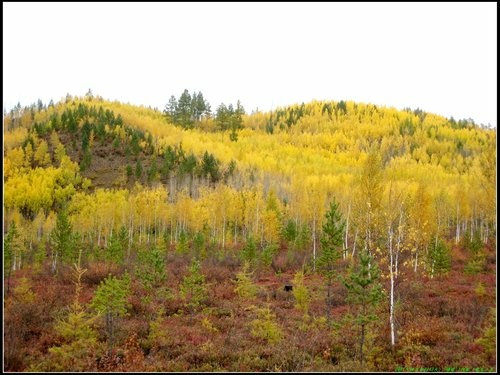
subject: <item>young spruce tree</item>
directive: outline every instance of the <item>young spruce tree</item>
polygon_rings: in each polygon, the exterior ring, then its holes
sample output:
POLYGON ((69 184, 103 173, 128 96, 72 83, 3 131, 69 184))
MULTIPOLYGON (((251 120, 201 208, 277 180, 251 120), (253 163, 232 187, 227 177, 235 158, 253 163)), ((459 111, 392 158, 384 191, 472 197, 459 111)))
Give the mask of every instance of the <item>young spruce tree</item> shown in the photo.
POLYGON ((201 266, 199 261, 194 258, 189 268, 188 274, 184 278, 181 285, 180 290, 181 297, 185 300, 185 304, 189 311, 193 314, 196 309, 200 307, 206 298, 207 292, 204 275, 201 272, 201 266))
POLYGON ((102 281, 96 291, 91 304, 92 308, 100 315, 104 315, 106 324, 106 329, 108 340, 108 351, 110 352, 114 345, 115 337, 115 332, 118 318, 124 316, 127 312, 128 303, 127 300, 130 293, 130 276, 126 274, 121 278, 117 278, 112 275, 110 275, 102 281))
POLYGON ((337 204, 334 198, 330 204, 330 208, 326 215, 326 221, 323 226, 323 231, 321 239, 322 252, 318 260, 318 267, 321 274, 326 278, 327 284, 326 310, 328 323, 332 323, 331 322, 332 295, 331 291, 335 274, 335 268, 338 261, 342 256, 343 236, 345 228, 345 222, 343 219, 339 209, 338 202, 337 204))
POLYGON ((363 348, 367 331, 367 326, 378 318, 375 314, 375 309, 383 298, 383 292, 382 287, 378 280, 380 272, 372 256, 365 250, 358 252, 359 262, 352 267, 347 277, 343 282, 348 291, 348 295, 347 300, 353 309, 355 322, 360 327, 359 346, 360 363, 364 363, 364 358, 363 348))

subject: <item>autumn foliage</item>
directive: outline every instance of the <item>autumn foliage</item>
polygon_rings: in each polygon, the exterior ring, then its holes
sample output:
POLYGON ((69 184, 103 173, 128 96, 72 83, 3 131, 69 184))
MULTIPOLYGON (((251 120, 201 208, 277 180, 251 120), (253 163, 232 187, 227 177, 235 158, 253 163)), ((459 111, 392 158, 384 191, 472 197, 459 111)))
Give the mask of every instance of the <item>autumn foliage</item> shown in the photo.
POLYGON ((239 101, 236 107, 221 105, 213 116, 201 92, 193 96, 204 109, 192 114, 179 98, 167 112, 110 101, 89 94, 82 98, 68 96, 55 104, 13 108, 4 117, 4 371, 403 371, 416 368, 496 370, 496 129, 486 129, 469 120, 448 119, 420 110, 400 110, 347 101, 298 104, 270 112, 246 114, 239 101))

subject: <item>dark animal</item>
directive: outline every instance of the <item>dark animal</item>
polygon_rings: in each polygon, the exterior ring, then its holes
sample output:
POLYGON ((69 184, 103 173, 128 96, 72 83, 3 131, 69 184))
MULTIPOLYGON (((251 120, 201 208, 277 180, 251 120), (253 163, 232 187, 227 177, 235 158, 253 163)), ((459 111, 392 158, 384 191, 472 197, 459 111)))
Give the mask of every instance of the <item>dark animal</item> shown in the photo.
POLYGON ((284 286, 284 291, 289 292, 293 290, 293 286, 289 284, 288 284, 284 286))

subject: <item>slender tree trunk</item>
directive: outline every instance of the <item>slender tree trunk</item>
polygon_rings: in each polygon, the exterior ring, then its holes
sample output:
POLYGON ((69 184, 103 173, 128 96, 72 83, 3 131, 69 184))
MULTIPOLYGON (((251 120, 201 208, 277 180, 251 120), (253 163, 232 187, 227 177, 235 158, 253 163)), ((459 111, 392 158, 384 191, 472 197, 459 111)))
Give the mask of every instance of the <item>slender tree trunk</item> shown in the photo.
POLYGON ((348 245, 348 239, 349 221, 351 209, 351 202, 349 202, 347 218, 346 219, 346 227, 345 232, 344 249, 343 257, 344 261, 347 255, 348 245))
POLYGON ((395 255, 395 279, 399 278, 398 277, 399 269, 398 264, 399 266, 399 251, 397 251, 395 255))
MULTIPOLYGON (((298 232, 297 231, 296 234, 294 237, 293 245, 294 249, 296 249, 296 245, 298 236, 298 232)), ((298 216, 296 216, 295 219, 295 227, 297 230, 298 231, 299 226, 298 223, 298 216)))
POLYGON ((111 239, 113 234, 114 221, 114 217, 111 222, 109 234, 109 239, 111 239))
POLYGON ((261 248, 264 244, 264 222, 262 222, 261 229, 261 241, 260 239, 261 248))
POLYGON ((129 227, 128 236, 128 240, 127 255, 127 259, 130 260, 131 245, 133 236, 133 222, 131 227, 129 227))
POLYGON ((371 208, 369 208, 368 217, 367 229, 367 233, 366 238, 367 238, 366 245, 365 245, 367 249, 369 255, 373 255, 371 253, 371 214, 371 208))
POLYGON ((415 248, 415 252, 414 265, 414 273, 417 273, 418 259, 418 244, 415 248))
POLYGON ((37 241, 40 242, 43 235, 43 224, 42 221, 38 227, 37 232, 37 241))
POLYGON ((224 251, 225 247, 225 233, 226 221, 226 217, 227 216, 223 215, 223 219, 222 236, 222 248, 224 251))
POLYGON ((211 240, 214 244, 216 240, 216 218, 214 214, 212 225, 211 236, 211 240))
MULTIPOLYGON (((430 243, 426 243, 425 245, 425 249, 424 253, 425 257, 428 257, 429 253, 429 247, 430 243)), ((423 264, 424 272, 427 272, 427 262, 424 262, 423 264)))
POLYGON ((316 269, 316 213, 315 211, 313 218, 313 231, 312 235, 313 239, 313 270, 315 273, 316 269))
POLYGON ((10 283, 12 268, 12 266, 10 266, 8 267, 7 276, 7 289, 6 294, 9 295, 10 291, 10 283))
POLYGON ((474 233, 474 218, 471 217, 470 220, 470 240, 472 243, 472 237, 474 233))
POLYGON ((360 363, 363 364, 364 362, 364 356, 363 349, 365 337, 365 324, 362 324, 361 327, 360 348, 360 363))
POLYGON ((179 226, 179 220, 176 221, 175 237, 175 241, 176 243, 178 242, 179 226))
POLYGON ((353 259, 354 257, 356 248, 356 244, 357 240, 358 229, 356 228, 354 239, 353 246, 353 250, 351 256, 353 259))
POLYGON ((58 256, 57 252, 54 252, 53 250, 52 265, 52 272, 55 273, 57 272, 57 254, 58 256))
POLYGON ((157 240, 157 231, 158 233, 157 226, 157 206, 155 203, 154 218, 154 242, 156 246, 157 240))
POLYGON ((395 272, 394 276, 396 280, 398 276, 398 270, 399 262, 398 264, 399 256, 401 250, 403 238, 403 230, 402 221, 403 215, 402 206, 400 209, 398 232, 397 242, 396 244, 395 261, 394 268, 395 272))
POLYGON ((257 203, 256 210, 256 222, 254 232, 254 236, 256 236, 258 232, 259 226, 259 208, 257 203))
POLYGON ((391 345, 394 349, 395 341, 395 336, 394 313, 394 259, 392 239, 393 235, 392 230, 389 226, 389 246, 390 266, 389 264, 390 270, 390 317, 391 339, 391 345))
POLYGON ((171 217, 170 222, 170 245, 174 244, 173 243, 173 235, 172 237, 173 231, 173 220, 171 217))
POLYGON ((435 247, 437 247, 438 241, 439 232, 440 228, 440 218, 438 215, 437 224, 436 234, 435 241, 435 247))

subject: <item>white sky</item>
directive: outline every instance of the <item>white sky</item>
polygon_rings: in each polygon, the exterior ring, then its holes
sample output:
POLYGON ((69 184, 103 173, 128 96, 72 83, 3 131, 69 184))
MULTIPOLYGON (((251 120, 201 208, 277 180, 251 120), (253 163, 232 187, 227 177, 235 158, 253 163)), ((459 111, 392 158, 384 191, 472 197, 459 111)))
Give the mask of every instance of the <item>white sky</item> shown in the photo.
POLYGON ((264 111, 281 106, 314 100, 351 100, 387 106, 418 108, 457 119, 472 118, 478 123, 497 125, 497 3, 211 3, 3 3, 3 105, 8 111, 19 101, 24 107, 41 99, 46 104, 52 99, 57 102, 67 94, 82 96, 89 90, 107 99, 155 107, 162 110, 172 94, 178 98, 184 89, 202 91, 214 111, 221 102, 235 104, 239 98, 248 113, 257 108, 264 111))

